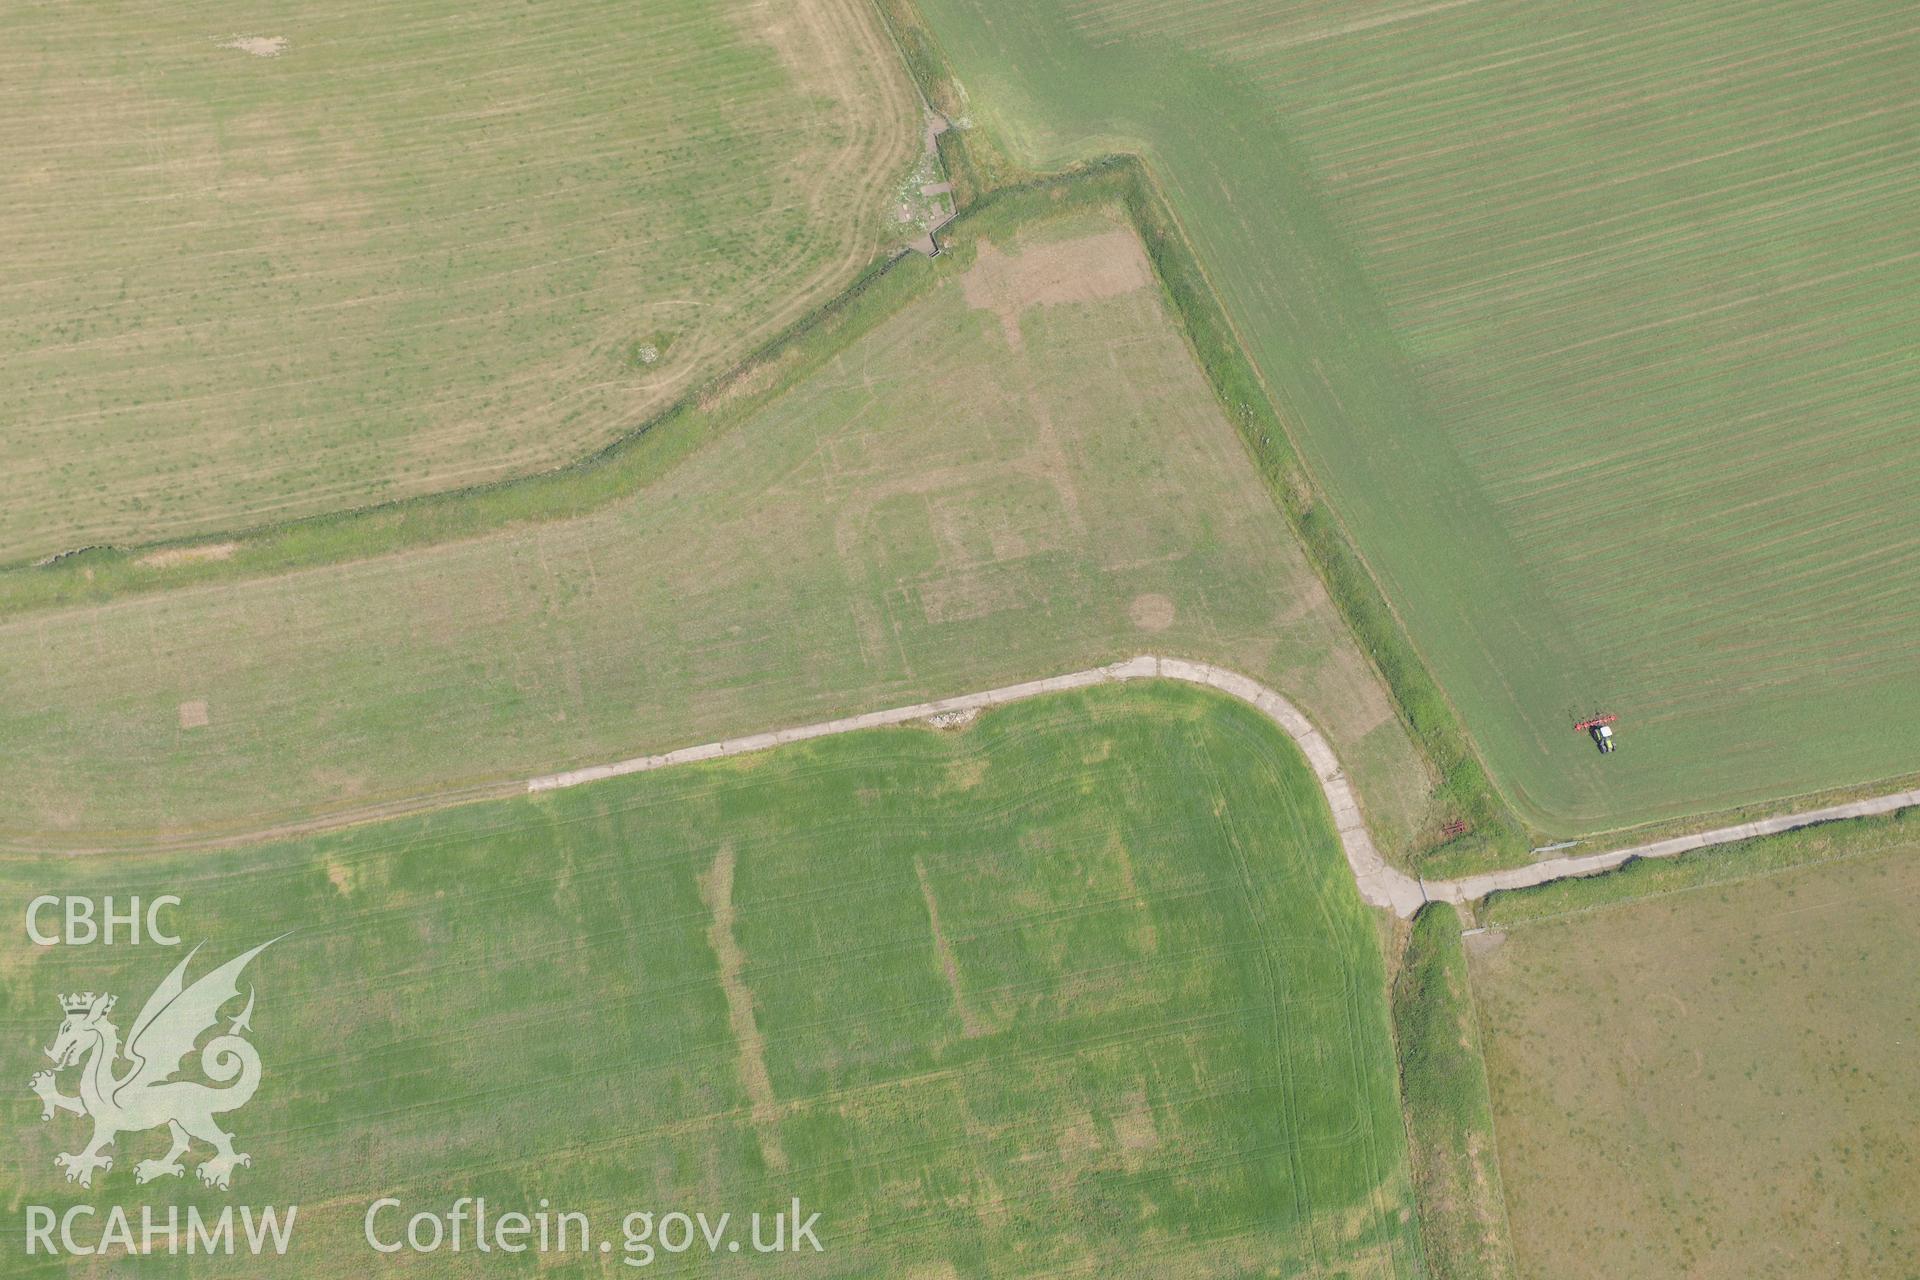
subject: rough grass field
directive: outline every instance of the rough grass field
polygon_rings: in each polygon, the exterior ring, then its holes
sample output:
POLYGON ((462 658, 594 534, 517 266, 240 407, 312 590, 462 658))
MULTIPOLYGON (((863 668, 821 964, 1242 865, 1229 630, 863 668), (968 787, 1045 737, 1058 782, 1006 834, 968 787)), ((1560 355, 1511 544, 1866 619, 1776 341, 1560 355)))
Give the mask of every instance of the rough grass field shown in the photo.
MULTIPOLYGON (((766 1209, 795 1195, 822 1214, 825 1255, 794 1267, 726 1259, 712 1273, 899 1277, 1340 1275, 1360 1280, 1418 1275, 1378 939, 1351 883, 1317 785, 1294 748, 1254 710, 1198 690, 1153 686, 1049 698, 984 714, 966 730, 892 729, 232 853, 0 863, 6 901, 41 891, 180 893, 182 932, 225 956, 291 929, 252 969, 265 1084, 232 1125, 253 1157, 229 1198, 163 1182, 158 1200, 301 1204, 292 1264, 303 1275, 366 1275, 376 1260, 358 1238, 364 1206, 385 1193, 422 1207, 481 1192, 500 1208, 546 1198, 608 1223, 630 1208, 766 1209)), ((179 955, 149 947, 31 950, 11 936, 0 972, 7 1078, 22 1085, 59 1020, 56 992, 113 989, 133 1008, 179 955)), ((75 1137, 73 1116, 42 1127, 36 1101, 16 1088, 0 1093, 8 1134, 0 1175, 14 1196, 60 1206, 72 1195, 51 1162, 75 1137)), ((136 1200, 128 1169, 157 1139, 129 1136, 91 1201, 136 1200)), ((24 1267, 17 1214, 6 1216, 8 1275, 60 1273, 24 1267)), ((622 1272, 596 1257, 557 1274, 622 1272)), ((464 1275, 444 1253, 421 1273, 464 1275)))
POLYGON ((1426 821, 1426 775, 1372 670, 1356 648, 1168 318, 1138 242, 1113 214, 1082 211, 897 270, 881 283, 910 299, 761 413, 699 445, 641 490, 587 517, 281 576, 222 582, 0 623, 0 782, 14 798, 0 839, 54 849, 172 839, 260 827, 1070 670, 1153 650, 1218 662, 1285 690, 1322 725, 1357 783, 1383 848, 1401 848, 1426 821))
POLYGON ((104 542, 179 537, 484 481, 573 459, 618 437, 824 299, 903 232, 893 221, 893 194, 919 154, 920 107, 871 8, 855 0, 815 0, 779 7, 742 0, 671 0, 639 6, 592 0, 545 0, 541 5, 305 5, 201 0, 179 5, 10 6, 0 17, 0 168, 9 176, 0 234, 0 564, 104 542))
POLYGON ((1469 940, 1516 1251, 1524 1277, 1683 1275, 1693 1277, 1910 1277, 1920 1218, 1920 1147, 1914 1140, 1911 1103, 1920 1084, 1920 1024, 1912 995, 1920 945, 1913 923, 1920 873, 1909 823, 1906 838, 1885 852, 1723 884, 1707 883, 1636 902, 1568 899, 1563 912, 1469 940))
POLYGON ((1920 694, 1907 657, 1920 606, 1920 454, 1905 445, 1920 424, 1920 368, 1909 357, 1920 323, 1920 226, 1904 208, 1920 170, 1920 105, 1909 74, 1920 48, 1907 8, 1884 1, 1643 6, 1613 0, 1545 8, 1518 0, 1396 6, 1245 0, 1195 6, 1176 0, 915 0, 964 90, 956 106, 1039 166, 1119 147, 1146 153, 1300 445, 1516 807, 1543 830, 1584 832, 1908 774, 1920 757, 1920 694), (1623 716, 1622 750, 1604 762, 1568 724, 1597 707, 1623 716))

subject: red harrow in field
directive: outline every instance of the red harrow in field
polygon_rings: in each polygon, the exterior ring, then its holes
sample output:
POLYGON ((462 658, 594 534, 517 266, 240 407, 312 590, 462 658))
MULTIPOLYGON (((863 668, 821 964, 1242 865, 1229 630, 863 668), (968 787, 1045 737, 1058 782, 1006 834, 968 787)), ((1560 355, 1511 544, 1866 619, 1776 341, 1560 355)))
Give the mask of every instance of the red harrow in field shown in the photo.
POLYGON ((1574 726, 1575 730, 1589 733, 1601 754, 1610 754, 1614 749, 1614 734, 1611 726, 1617 721, 1617 716, 1610 713, 1604 713, 1591 716, 1578 722, 1574 726))

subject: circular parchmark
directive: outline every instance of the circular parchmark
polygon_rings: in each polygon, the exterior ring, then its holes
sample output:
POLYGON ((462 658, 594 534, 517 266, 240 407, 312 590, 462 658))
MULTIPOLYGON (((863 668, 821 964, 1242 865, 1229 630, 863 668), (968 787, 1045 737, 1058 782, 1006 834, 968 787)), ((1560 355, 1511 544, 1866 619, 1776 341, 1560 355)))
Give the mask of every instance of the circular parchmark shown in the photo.
POLYGON ((1165 594, 1147 593, 1135 597, 1129 607, 1130 618, 1136 627, 1147 632, 1160 632, 1168 628, 1174 620, 1176 611, 1173 602, 1165 594))

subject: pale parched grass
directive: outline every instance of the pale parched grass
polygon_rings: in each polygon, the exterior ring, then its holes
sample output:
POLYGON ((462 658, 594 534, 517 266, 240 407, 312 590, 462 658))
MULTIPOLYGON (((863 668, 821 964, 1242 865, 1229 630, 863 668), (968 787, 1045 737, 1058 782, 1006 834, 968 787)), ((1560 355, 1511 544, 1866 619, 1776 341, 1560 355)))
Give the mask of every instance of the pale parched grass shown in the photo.
POLYGON ((901 234, 888 226, 890 189, 919 153, 920 108, 870 9, 854 0, 809 0, 803 5, 555 0, 538 7, 340 4, 268 15, 221 0, 198 0, 157 10, 24 8, 9 14, 0 48, 0 166, 10 177, 0 236, 0 565, 101 542, 136 543, 222 531, 493 480, 577 459, 630 431, 839 290, 901 234), (285 41, 268 57, 230 46, 242 20, 285 41))
MULTIPOLYGON (((1012 351, 998 314, 970 308, 955 256, 929 290, 753 418, 707 443, 638 491, 587 517, 302 572, 194 587, 0 623, 0 776, 19 802, 5 835, 16 843, 76 847, 243 831, 1019 680, 1129 657, 1144 647, 1216 662, 1286 691, 1319 723, 1355 780, 1383 849, 1401 849, 1421 822, 1427 776, 1373 671, 1361 656, 1146 279, 1102 299, 1039 303, 1018 314, 1023 349, 1012 351), (179 706, 203 703, 209 724, 183 733, 179 706)), ((1000 248, 1035 271, 1087 235, 1116 253, 1139 254, 1112 214, 1086 214, 1000 248)))

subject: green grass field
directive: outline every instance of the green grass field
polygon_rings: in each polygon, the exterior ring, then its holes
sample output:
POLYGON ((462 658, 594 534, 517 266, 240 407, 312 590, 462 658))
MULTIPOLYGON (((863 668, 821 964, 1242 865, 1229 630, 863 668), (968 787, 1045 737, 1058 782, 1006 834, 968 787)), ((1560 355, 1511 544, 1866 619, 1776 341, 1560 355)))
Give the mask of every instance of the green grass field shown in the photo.
POLYGON ((920 108, 881 27, 864 1, 812 0, 774 11, 742 0, 668 0, 639 7, 596 0, 546 0, 538 6, 328 5, 193 0, 179 5, 10 6, 0 17, 0 164, 10 180, 0 224, 0 565, 97 543, 183 537, 484 481, 576 459, 630 430, 843 287, 878 252, 904 240, 893 198, 919 156, 920 108), (235 38, 285 41, 280 50, 231 47, 235 38))
POLYGON ((1682 1274, 1703 1279, 1818 1276, 1910 1277, 1920 1215, 1920 1157, 1910 1117, 1920 1074, 1911 977, 1920 958, 1912 914, 1920 891, 1920 851, 1909 821, 1863 829, 1880 852, 1723 883, 1697 879, 1637 901, 1609 902, 1600 882, 1533 919, 1496 915, 1496 932, 1468 939, 1520 1274, 1544 1279, 1682 1274))
POLYGON ((1920 162, 1911 68, 1920 48, 1903 7, 1883 1, 1761 5, 1692 0, 1658 10, 1614 0, 1545 9, 1517 0, 1393 7, 1269 0, 1028 3, 1023 0, 915 0, 965 93, 961 109, 1030 163, 1048 166, 1113 147, 1145 153, 1317 475, 1520 813, 1545 831, 1583 832, 1908 775, 1920 758, 1920 694, 1906 657, 1920 608, 1920 455, 1902 445, 1916 430, 1920 225, 1904 211, 1920 162), (1596 707, 1622 715, 1622 750, 1604 762, 1569 724, 1596 707))
POLYGON ((647 446, 681 459, 643 487, 588 516, 293 573, 222 581, 0 622, 0 783, 13 798, 0 841, 51 850, 191 840, 514 780, 562 768, 1048 675, 1151 651, 1215 660, 1288 691, 1331 736, 1386 849, 1401 849, 1428 827, 1427 778, 1405 732, 1171 323, 1137 241, 1115 215, 1080 211, 890 273, 875 325, 762 411, 721 433, 695 415, 647 446))
MULTIPOLYGON (((38 892, 180 894, 179 930, 220 958, 292 929, 250 969, 265 1084, 228 1122, 253 1158, 228 1197, 164 1182, 157 1203, 298 1203, 299 1275, 364 1275, 376 1260, 358 1240, 366 1204, 387 1193, 421 1208, 484 1192, 499 1211, 545 1197, 605 1222, 632 1208, 766 1209, 795 1195, 823 1214, 824 1255, 803 1266, 723 1260, 712 1273, 899 1277, 1340 1275, 1356 1279, 1418 1275, 1379 945, 1304 760, 1255 710, 1197 690, 1152 686, 1059 696, 988 712, 963 731, 879 730, 543 796, 476 805, 243 852, 0 863, 7 902, 38 892)), ((0 967, 7 1078, 22 1086, 59 1021, 56 992, 117 991, 125 1023, 179 953, 145 947, 33 950, 11 938, 0 967)), ((74 1198, 51 1159, 79 1141, 76 1117, 41 1125, 35 1100, 11 1088, 0 1174, 16 1201, 63 1206, 74 1198)), ((160 1138, 128 1136, 90 1201, 137 1201, 129 1170, 160 1138)), ((8 1213, 0 1251, 20 1259, 19 1215, 8 1213)), ((604 1274, 598 1257, 555 1273, 604 1274)))

